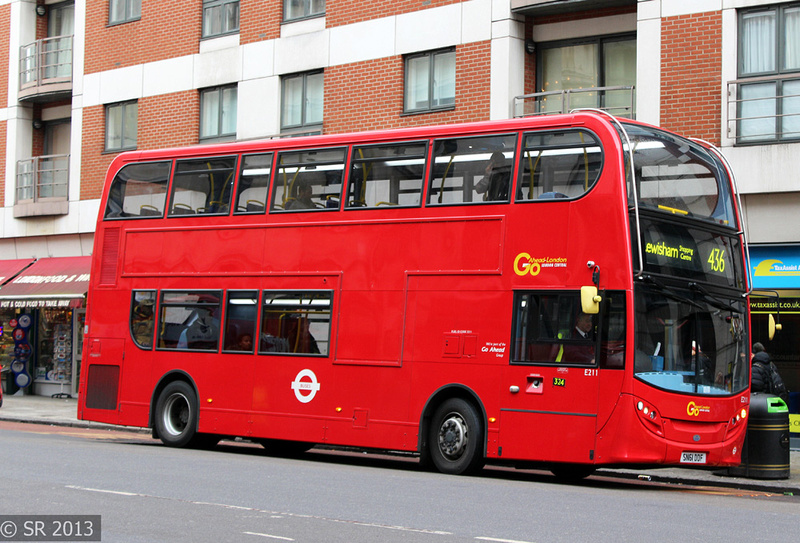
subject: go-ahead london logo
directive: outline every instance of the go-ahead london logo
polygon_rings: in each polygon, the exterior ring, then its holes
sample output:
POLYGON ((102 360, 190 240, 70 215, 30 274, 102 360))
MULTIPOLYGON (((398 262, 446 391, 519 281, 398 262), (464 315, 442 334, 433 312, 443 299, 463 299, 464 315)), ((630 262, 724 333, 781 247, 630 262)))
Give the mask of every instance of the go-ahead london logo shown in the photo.
POLYGON ((302 369, 297 375, 291 385, 292 388, 298 401, 302 403, 309 403, 320 389, 320 385, 313 371, 309 369, 302 369))

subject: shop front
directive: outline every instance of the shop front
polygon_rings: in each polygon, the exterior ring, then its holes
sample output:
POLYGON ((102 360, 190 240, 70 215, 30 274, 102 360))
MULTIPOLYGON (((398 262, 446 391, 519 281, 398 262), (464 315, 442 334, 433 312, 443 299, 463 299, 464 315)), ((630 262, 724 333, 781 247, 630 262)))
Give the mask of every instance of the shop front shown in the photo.
POLYGON ((793 441, 800 440, 800 246, 781 245, 779 246, 753 246, 749 248, 754 291, 751 301, 751 322, 753 342, 761 342, 776 365, 790 393, 789 403, 791 428, 793 441), (771 313, 781 323, 781 329, 770 341, 768 320, 771 313))
POLYGON ((55 257, 28 260, 0 261, 0 356, 4 394, 22 393, 57 397, 73 397, 77 395, 85 312, 85 296, 88 286, 91 257, 55 257))

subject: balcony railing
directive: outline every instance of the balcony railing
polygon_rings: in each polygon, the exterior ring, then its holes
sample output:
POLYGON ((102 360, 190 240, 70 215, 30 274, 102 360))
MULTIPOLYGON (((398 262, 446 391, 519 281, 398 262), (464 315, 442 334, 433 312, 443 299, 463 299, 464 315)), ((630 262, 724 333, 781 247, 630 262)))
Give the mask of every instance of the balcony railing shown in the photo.
POLYGON ((20 99, 30 99, 40 94, 71 93, 72 74, 73 36, 58 36, 39 40, 20 48, 20 99))
POLYGON ((800 75, 792 75, 753 78, 729 81, 727 97, 727 127, 728 137, 735 140, 737 144, 758 144, 800 140, 800 75))
POLYGON ((68 197, 69 165, 70 155, 48 155, 17 161, 16 188, 16 204, 24 204, 49 201, 66 201, 68 197))
POLYGON ((535 93, 514 97, 514 117, 521 117, 539 115, 565 113, 578 108, 592 108, 604 110, 616 116, 631 118, 635 118, 635 86, 611 86, 585 89, 570 89, 535 93))

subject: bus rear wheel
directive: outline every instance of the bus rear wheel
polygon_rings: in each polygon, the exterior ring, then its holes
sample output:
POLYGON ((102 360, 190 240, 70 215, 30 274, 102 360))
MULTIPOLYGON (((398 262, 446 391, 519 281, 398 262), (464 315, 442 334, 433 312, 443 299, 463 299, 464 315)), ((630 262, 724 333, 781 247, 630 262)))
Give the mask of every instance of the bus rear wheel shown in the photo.
POLYGON ((482 467, 484 460, 482 453, 483 430, 480 418, 475 408, 471 403, 460 398, 451 398, 438 407, 434 414, 431 425, 428 443, 430 458, 437 470, 447 474, 465 474, 474 472, 482 467))
POLYGON ((182 381, 174 381, 166 386, 160 394, 156 403, 155 424, 157 435, 165 445, 173 447, 187 447, 200 438, 196 432, 198 412, 198 400, 191 386, 182 381))

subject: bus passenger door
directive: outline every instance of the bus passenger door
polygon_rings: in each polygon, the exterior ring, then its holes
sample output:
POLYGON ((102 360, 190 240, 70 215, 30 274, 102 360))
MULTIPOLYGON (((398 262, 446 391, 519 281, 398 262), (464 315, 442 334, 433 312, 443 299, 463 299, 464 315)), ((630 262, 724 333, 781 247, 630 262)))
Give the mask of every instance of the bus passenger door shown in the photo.
POLYGON ((598 407, 599 373, 595 355, 597 346, 597 315, 586 315, 580 311, 580 297, 578 291, 554 292, 518 291, 514 295, 513 344, 501 391, 500 430, 498 454, 501 458, 576 463, 593 463, 594 457, 598 407))

